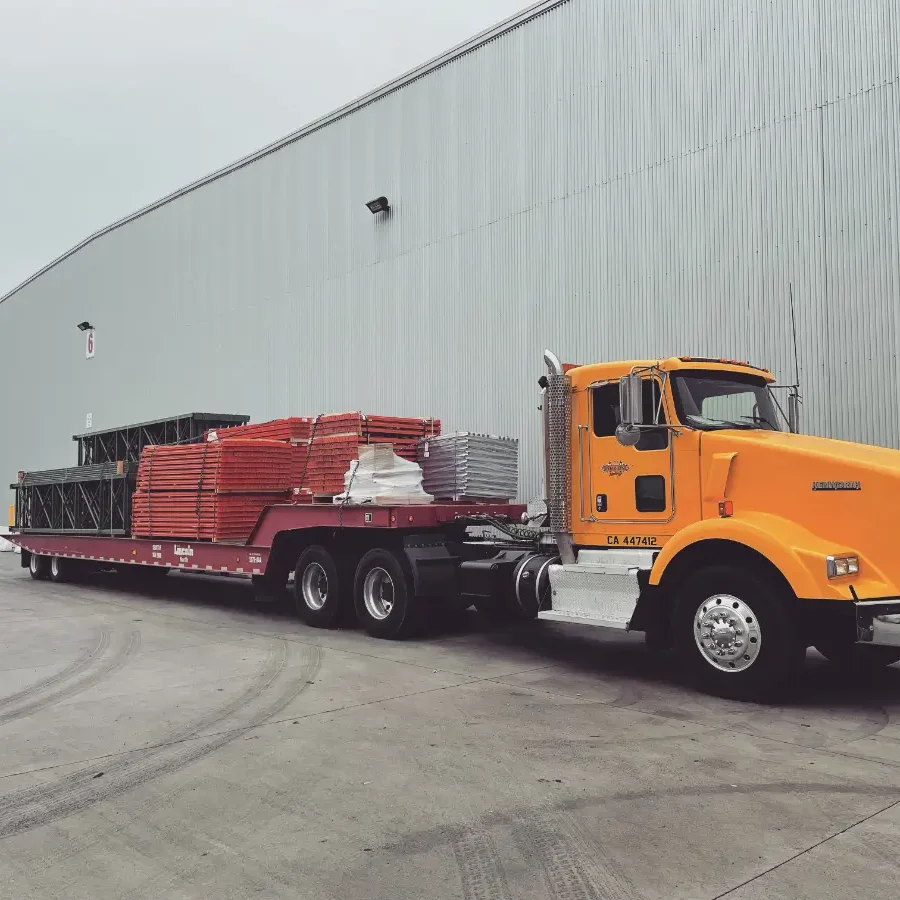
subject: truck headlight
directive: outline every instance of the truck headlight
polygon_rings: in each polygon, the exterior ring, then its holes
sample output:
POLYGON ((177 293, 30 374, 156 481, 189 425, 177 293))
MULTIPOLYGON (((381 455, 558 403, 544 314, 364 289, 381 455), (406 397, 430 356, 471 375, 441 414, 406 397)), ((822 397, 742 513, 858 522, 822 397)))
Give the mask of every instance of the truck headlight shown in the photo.
POLYGON ((828 578, 834 578, 857 574, 859 571, 859 560, 857 556, 829 556, 827 559, 827 572, 828 578))

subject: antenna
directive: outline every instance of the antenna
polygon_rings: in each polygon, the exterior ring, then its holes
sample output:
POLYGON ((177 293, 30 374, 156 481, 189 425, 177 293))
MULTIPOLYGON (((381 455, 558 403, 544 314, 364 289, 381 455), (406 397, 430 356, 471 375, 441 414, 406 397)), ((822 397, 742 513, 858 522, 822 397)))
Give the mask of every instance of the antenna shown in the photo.
POLYGON ((792 282, 789 282, 789 296, 795 368, 795 377, 794 384, 789 387, 788 404, 788 423, 791 433, 799 433, 799 416, 802 399, 800 393, 800 376, 796 321, 792 282))
POLYGON ((795 376, 794 385, 799 391, 800 382, 799 359, 797 340, 797 332, 796 325, 795 308, 793 295, 792 282, 789 285, 789 296, 792 332, 795 367, 795 376))

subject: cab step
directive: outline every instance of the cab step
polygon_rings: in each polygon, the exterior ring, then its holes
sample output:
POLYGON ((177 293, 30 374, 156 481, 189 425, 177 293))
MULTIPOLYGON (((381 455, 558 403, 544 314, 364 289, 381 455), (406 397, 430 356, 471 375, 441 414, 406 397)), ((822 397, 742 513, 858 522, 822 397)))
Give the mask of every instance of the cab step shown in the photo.
POLYGON ((655 551, 636 549, 617 549, 613 550, 580 550, 575 564, 549 566, 552 609, 539 611, 538 618, 543 620, 569 622, 627 630, 636 608, 640 592, 638 572, 649 570, 653 564, 655 551))

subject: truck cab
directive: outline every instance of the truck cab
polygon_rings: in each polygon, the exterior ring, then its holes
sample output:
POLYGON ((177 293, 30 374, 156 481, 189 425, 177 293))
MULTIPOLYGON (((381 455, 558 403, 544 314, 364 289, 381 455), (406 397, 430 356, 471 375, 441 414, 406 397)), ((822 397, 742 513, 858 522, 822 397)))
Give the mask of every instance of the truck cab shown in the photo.
POLYGON ((900 493, 900 451, 795 434, 797 393, 777 395, 774 376, 766 369, 735 360, 679 357, 564 367, 547 352, 548 376, 542 380, 549 525, 559 557, 548 564, 539 618, 645 631, 653 646, 679 648, 692 671, 710 688, 725 695, 756 698, 787 686, 810 645, 845 666, 888 664, 900 658, 900 564, 893 550, 885 500, 900 493))
POLYGON ((703 464, 710 456, 701 454, 701 438, 705 429, 780 431, 778 410, 769 386, 775 379, 767 371, 736 363, 672 359, 659 362, 615 363, 583 366, 570 370, 572 415, 573 541, 583 547, 661 548, 682 529, 717 512, 718 495, 705 500, 702 488, 703 464), (642 425, 633 429, 634 442, 621 441, 621 379, 636 373, 642 425))

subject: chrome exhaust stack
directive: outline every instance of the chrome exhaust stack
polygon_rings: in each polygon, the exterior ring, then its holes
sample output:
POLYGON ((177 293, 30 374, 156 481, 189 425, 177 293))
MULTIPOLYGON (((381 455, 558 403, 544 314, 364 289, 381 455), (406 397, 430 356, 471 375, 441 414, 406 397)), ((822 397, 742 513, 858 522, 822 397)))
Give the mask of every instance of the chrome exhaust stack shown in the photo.
POLYGON ((571 530, 571 455, 570 448, 571 426, 571 381, 565 373, 557 356, 548 350, 544 351, 544 360, 549 372, 542 393, 544 453, 544 490, 549 516, 550 530, 557 544, 562 564, 570 564, 575 562, 571 530))

